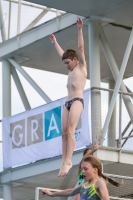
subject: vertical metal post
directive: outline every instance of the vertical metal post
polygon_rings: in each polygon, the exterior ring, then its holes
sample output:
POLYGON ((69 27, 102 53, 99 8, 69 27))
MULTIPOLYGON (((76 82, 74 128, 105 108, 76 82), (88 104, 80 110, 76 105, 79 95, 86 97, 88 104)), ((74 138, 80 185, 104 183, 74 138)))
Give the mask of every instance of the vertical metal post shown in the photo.
POLYGON ((39 189, 40 188, 36 187, 35 192, 35 200, 39 200, 39 189))
POLYGON ((8 27, 8 40, 10 37, 10 33, 11 19, 11 13, 12 5, 11 0, 9 2, 9 14, 8 27))
MULTIPOLYGON (((115 147, 116 132, 116 104, 115 104, 113 112, 111 118, 109 125, 108 132, 108 146, 111 147, 115 147)), ((114 89, 115 85, 115 81, 113 80, 109 80, 109 89, 114 89)), ((109 92, 109 103, 110 103, 112 96, 113 93, 111 92, 109 92)))
POLYGON ((17 34, 21 33, 20 32, 20 28, 21 18, 21 0, 19 0, 18 5, 18 15, 17 28, 17 34))
POLYGON ((119 155, 119 162, 120 162, 121 148, 121 139, 122 135, 121 132, 122 118, 122 95, 120 92, 119 97, 119 137, 118 144, 118 148, 120 148, 119 155))
MULTIPOLYGON (((99 38, 98 25, 97 21, 93 20, 91 20, 88 24, 89 42, 89 61, 90 79, 90 83, 91 87, 100 87, 100 83, 101 79, 100 74, 100 59, 99 42, 99 38)), ((99 138, 101 134, 101 92, 98 90, 92 90, 91 93, 91 115, 92 133, 92 142, 97 141, 98 141, 99 138)))
POLYGON ((13 200, 13 198, 12 185, 10 184, 4 184, 3 187, 3 199, 6 200, 13 200))
POLYGON ((8 61, 4 60, 2 62, 2 87, 3 91, 2 89, 3 95, 2 94, 3 99, 3 118, 7 117, 11 115, 11 76, 10 63, 8 61))
POLYGON ((3 16, 2 2, 1 0, 0 1, 0 23, 1 31, 2 41, 5 41, 6 39, 6 33, 4 21, 3 16))

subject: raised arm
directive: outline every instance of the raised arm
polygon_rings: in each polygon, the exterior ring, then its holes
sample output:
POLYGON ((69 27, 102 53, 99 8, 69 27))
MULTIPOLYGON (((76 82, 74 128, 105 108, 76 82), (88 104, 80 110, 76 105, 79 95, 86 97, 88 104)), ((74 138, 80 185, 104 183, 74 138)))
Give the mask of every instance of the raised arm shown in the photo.
POLYGON ((46 189, 42 190, 43 195, 46 194, 51 197, 53 197, 60 196, 58 197, 62 196, 64 197, 67 196, 65 197, 72 196, 73 196, 81 192, 80 191, 81 186, 77 186, 79 187, 76 187, 72 189, 68 189, 56 192, 52 192, 46 189))
POLYGON ((81 18, 80 17, 77 21, 78 33, 78 43, 79 57, 79 62, 84 66, 86 66, 86 64, 84 52, 84 42, 82 29, 83 25, 83 22, 81 18))
POLYGON ((85 156, 92 155, 94 155, 92 154, 100 148, 99 144, 95 142, 92 149, 87 153, 86 152, 85 156))
POLYGON ((62 56, 64 52, 63 50, 58 43, 55 36, 52 34, 51 35, 50 33, 49 38, 51 42, 55 47, 60 57, 62 57, 62 56))

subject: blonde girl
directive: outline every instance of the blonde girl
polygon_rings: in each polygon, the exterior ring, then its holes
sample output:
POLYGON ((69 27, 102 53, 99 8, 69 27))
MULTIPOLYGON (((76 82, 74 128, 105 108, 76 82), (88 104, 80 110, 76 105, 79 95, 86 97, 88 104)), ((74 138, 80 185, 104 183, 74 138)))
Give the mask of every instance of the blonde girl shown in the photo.
POLYGON ((50 192, 50 191, 46 189, 42 190, 43 194, 47 194, 47 195, 52 197, 59 196, 73 196, 79 193, 80 193, 80 200, 109 200, 109 195, 108 190, 106 185, 106 181, 107 181, 114 185, 118 187, 119 186, 123 184, 123 182, 121 183, 119 183, 112 179, 106 176, 102 173, 102 166, 100 160, 94 156, 84 156, 81 162, 81 168, 84 180, 84 182, 76 188, 63 190, 58 192, 50 192))

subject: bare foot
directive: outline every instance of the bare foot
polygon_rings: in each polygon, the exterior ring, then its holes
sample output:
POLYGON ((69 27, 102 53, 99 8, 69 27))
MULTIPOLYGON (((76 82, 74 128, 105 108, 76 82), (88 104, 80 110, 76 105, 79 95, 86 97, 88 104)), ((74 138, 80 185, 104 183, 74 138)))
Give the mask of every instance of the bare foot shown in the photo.
POLYGON ((59 177, 61 177, 63 165, 63 162, 62 164, 59 171, 58 176, 59 177))
POLYGON ((72 163, 70 162, 65 162, 61 168, 59 173, 58 176, 58 177, 62 177, 66 175, 72 167, 72 163))

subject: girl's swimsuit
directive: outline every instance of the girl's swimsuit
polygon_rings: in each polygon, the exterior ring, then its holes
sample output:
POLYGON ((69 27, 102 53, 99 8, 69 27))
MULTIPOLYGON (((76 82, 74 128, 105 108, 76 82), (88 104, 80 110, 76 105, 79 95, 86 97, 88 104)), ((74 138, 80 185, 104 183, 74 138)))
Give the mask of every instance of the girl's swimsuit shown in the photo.
POLYGON ((94 182, 91 186, 87 187, 86 187, 84 183, 81 187, 80 194, 80 200, 101 200, 101 199, 98 194, 95 188, 95 184, 94 182))

